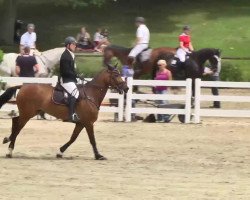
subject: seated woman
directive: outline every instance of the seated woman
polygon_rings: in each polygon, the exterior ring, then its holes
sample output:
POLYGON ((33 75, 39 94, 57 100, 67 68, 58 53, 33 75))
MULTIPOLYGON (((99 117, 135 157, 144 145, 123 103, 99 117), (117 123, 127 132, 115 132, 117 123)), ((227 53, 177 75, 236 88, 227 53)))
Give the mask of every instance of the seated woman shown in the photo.
POLYGON ((93 44, 92 44, 90 35, 87 31, 85 27, 82 27, 80 32, 77 36, 76 38, 77 42, 77 49, 80 50, 85 49, 83 50, 88 49, 93 49, 93 44))
POLYGON ((110 45, 109 38, 109 33, 107 29, 103 29, 101 32, 97 32, 101 30, 99 29, 98 29, 96 33, 95 32, 94 40, 97 45, 95 46, 95 50, 99 52, 103 52, 103 50, 106 46, 110 45))

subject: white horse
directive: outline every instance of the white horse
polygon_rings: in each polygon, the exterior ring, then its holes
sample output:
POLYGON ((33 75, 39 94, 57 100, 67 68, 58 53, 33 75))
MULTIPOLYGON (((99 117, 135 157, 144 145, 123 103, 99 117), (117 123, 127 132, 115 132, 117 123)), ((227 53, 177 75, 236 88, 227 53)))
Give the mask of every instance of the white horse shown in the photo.
MULTIPOLYGON (((42 52, 38 52, 40 53, 35 55, 37 62, 39 66, 39 71, 36 76, 41 77, 45 77, 49 76, 51 71, 52 71, 55 66, 55 65, 59 64, 59 61, 62 54, 65 49, 64 47, 60 48, 56 48, 42 52)), ((19 54, 13 53, 8 53, 4 54, 2 63, 0 65, 0 70, 4 75, 9 76, 17 76, 15 72, 16 62, 16 58, 17 58, 19 54)))

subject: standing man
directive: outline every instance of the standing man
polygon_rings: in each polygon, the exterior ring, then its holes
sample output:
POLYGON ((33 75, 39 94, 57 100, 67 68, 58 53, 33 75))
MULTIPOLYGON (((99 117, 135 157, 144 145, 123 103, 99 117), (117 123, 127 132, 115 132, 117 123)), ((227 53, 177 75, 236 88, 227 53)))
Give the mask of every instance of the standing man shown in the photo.
MULTIPOLYGON (((220 60, 218 61, 219 63, 216 70, 210 68, 210 65, 209 67, 205 67, 204 70, 203 76, 209 76, 209 79, 212 81, 220 81, 221 64, 221 61, 220 60)), ((211 87, 211 91, 213 95, 217 96, 219 95, 219 91, 217 87, 211 87)), ((213 104, 214 105, 209 107, 211 108, 221 108, 221 102, 219 101, 214 101, 213 104)))
POLYGON ((149 46, 150 34, 149 30, 145 24, 145 19, 142 17, 136 17, 135 22, 136 28, 137 26, 136 38, 135 45, 133 49, 131 51, 128 56, 129 58, 129 64, 131 68, 132 66, 132 65, 135 60, 136 56, 149 46))
POLYGON ((65 40, 65 46, 66 48, 62 55, 60 59, 60 79, 62 87, 67 91, 70 96, 69 99, 69 121, 75 123, 79 121, 79 118, 75 112, 75 105, 77 100, 79 96, 79 92, 76 85, 77 81, 77 75, 75 69, 76 68, 75 61, 75 56, 73 52, 75 51, 77 43, 74 37, 68 36, 65 40))
POLYGON ((20 77, 35 77, 35 74, 39 72, 39 67, 35 58, 35 57, 30 55, 30 46, 29 48, 28 46, 23 48, 23 54, 17 57, 16 62, 16 74, 20 77))
POLYGON ((31 51, 30 53, 33 55, 33 54, 36 49, 36 43, 37 37, 35 31, 34 33, 35 25, 33 24, 28 24, 27 27, 27 32, 25 33, 21 36, 20 45, 20 53, 22 54, 24 53, 23 48, 27 46, 29 47, 31 51))

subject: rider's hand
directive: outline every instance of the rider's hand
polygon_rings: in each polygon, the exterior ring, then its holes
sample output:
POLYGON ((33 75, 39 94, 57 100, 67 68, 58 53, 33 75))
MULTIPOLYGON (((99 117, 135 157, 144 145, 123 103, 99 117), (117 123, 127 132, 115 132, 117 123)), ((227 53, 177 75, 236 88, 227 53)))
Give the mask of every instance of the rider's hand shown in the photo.
POLYGON ((84 74, 82 73, 80 74, 78 74, 77 77, 78 78, 82 80, 84 80, 84 74))

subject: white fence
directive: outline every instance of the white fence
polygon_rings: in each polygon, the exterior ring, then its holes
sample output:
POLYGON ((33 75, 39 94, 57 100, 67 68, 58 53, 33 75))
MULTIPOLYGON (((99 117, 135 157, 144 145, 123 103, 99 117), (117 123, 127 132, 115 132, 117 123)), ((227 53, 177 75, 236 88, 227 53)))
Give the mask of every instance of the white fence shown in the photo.
POLYGON ((128 78, 127 81, 128 86, 130 89, 127 94, 126 102, 126 106, 125 117, 127 122, 131 122, 131 114, 134 113, 141 113, 166 114, 181 114, 185 115, 185 123, 189 123, 190 122, 191 110, 191 79, 187 79, 186 81, 172 81, 150 80, 133 80, 132 78, 128 78), (186 91, 184 95, 162 94, 133 94, 132 90, 132 86, 172 86, 185 87, 185 91, 186 91), (136 108, 132 108, 132 102, 134 99, 143 100, 176 100, 183 101, 183 104, 185 104, 185 108, 183 109, 157 108, 150 108, 144 107, 136 108))
MULTIPOLYGON (((58 77, 56 76, 51 77, 53 78, 35 78, 21 77, 23 78, 17 77, 0 77, 0 82, 4 82, 11 86, 17 85, 21 85, 25 83, 35 83, 46 84, 50 84, 53 86, 55 86, 58 80, 58 77)), ((117 107, 101 106, 100 109, 101 112, 105 112, 118 113, 118 121, 123 121, 123 117, 124 111, 123 107, 124 103, 124 95, 121 95, 117 93, 112 93, 108 92, 105 97, 105 99, 117 99, 118 101, 118 105, 117 107)), ((17 110, 17 106, 12 104, 5 104, 1 109, 1 110, 6 111, 17 110)), ((86 79, 89 80, 91 79, 86 79)))
POLYGON ((250 96, 226 96, 202 95, 200 90, 204 87, 209 87, 230 88, 246 88, 250 89, 250 82, 233 82, 211 81, 201 81, 201 79, 196 79, 195 98, 195 113, 194 111, 195 117, 194 122, 196 123, 200 123, 200 117, 203 116, 227 117, 250 117, 250 110, 236 110, 210 109, 205 109, 201 108, 201 102, 204 101, 212 101, 233 102, 250 102, 250 96))
MULTIPOLYGON (((240 102, 250 102, 250 96, 227 96, 219 95, 221 96, 207 95, 201 94, 202 88, 207 87, 232 88, 246 88, 250 89, 250 82, 232 82, 210 81, 201 81, 200 79, 196 79, 195 98, 195 105, 193 113, 191 109, 191 79, 187 79, 186 81, 170 81, 148 80, 134 80, 128 77, 127 82, 129 89, 126 100, 125 117, 126 122, 131 122, 131 113, 176 114, 180 114, 185 115, 185 122, 188 123, 190 122, 190 116, 193 114, 195 123, 200 123, 201 116, 230 117, 250 117, 250 109, 240 110, 235 109, 233 110, 213 109, 201 108, 201 102, 205 101, 240 102), (133 86, 168 86, 185 87, 185 94, 178 94, 180 95, 172 94, 133 94, 132 89, 133 86), (132 102, 133 100, 166 100, 183 101, 183 105, 185 105, 184 109, 166 108, 138 107, 132 108, 132 102)), ((17 85, 25 83, 37 83, 50 84, 53 86, 55 86, 57 82, 57 77, 55 76, 51 78, 30 78, 8 77, 0 77, 0 82, 5 82, 9 85, 17 85)), ((104 99, 117 99, 118 102, 118 106, 111 107, 109 106, 101 106, 100 111, 105 112, 118 113, 118 121, 123 121, 124 109, 124 96, 117 93, 108 92, 104 99)), ((9 111, 12 110, 17 110, 16 105, 6 104, 1 110, 9 111)))

